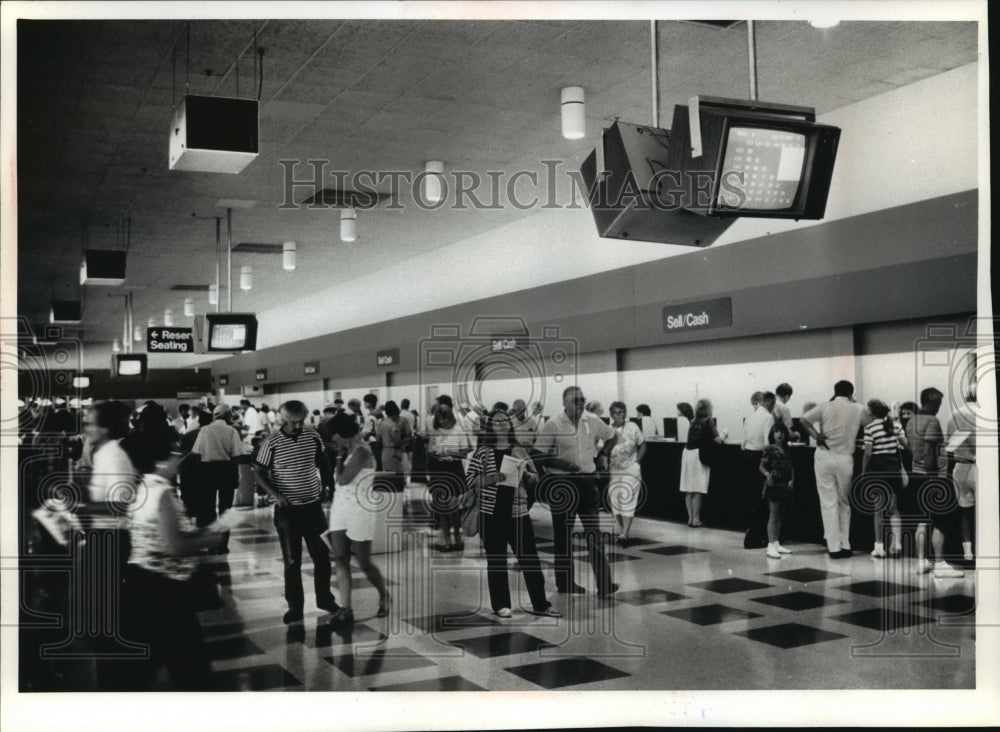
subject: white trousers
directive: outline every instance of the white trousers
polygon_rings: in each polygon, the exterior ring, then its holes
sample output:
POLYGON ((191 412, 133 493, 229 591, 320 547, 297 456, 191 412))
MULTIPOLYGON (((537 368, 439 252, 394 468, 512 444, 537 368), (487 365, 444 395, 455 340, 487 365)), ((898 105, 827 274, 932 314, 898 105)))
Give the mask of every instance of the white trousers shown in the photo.
POLYGON ((836 552, 842 549, 850 549, 849 535, 851 512, 849 499, 853 475, 854 460, 853 456, 833 453, 827 449, 817 448, 815 452, 814 465, 817 489, 828 552, 836 552))

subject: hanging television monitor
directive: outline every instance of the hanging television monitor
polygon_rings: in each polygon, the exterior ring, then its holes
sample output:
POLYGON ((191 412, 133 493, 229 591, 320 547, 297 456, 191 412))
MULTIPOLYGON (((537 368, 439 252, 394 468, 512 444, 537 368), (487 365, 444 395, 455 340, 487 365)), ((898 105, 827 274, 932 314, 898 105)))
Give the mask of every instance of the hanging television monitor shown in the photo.
POLYGON ((113 358, 113 377, 119 379, 123 379, 143 381, 147 378, 147 354, 115 354, 113 358))
POLYGON ((820 219, 824 217, 841 130, 837 127, 816 123, 814 108, 711 97, 694 97, 688 105, 675 105, 667 168, 680 174, 690 188, 686 209, 699 215, 717 217, 756 217, 802 219, 820 219))
POLYGON ((257 321, 255 314, 251 313, 207 313, 206 317, 205 352, 220 352, 251 351, 256 349, 257 321))
POLYGON ((84 372, 76 372, 71 375, 71 385, 73 389, 83 390, 91 388, 92 379, 91 374, 84 372))

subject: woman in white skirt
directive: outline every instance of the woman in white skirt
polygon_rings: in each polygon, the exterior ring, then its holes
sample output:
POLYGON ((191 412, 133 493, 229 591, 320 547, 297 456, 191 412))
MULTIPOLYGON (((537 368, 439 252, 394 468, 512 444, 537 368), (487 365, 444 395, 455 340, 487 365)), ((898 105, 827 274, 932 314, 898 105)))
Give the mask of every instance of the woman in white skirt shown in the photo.
POLYGON ((644 435, 636 424, 626 419, 627 409, 622 401, 614 401, 609 408, 612 426, 618 435, 610 453, 610 480, 608 492, 610 506, 621 532, 617 542, 619 546, 626 547, 630 541, 629 533, 638 503, 641 486, 641 471, 640 464, 646 448, 644 435))
POLYGON ((710 477, 710 467, 702 463, 700 457, 700 448, 711 443, 722 444, 728 435, 725 431, 719 434, 712 416, 712 403, 707 399, 698 399, 694 411, 694 418, 689 427, 685 449, 682 454, 680 486, 680 491, 685 494, 685 500, 688 516, 688 525, 692 527, 702 527, 700 517, 703 495, 707 493, 710 477))
POLYGON ((379 594, 379 603, 376 617, 384 617, 388 614, 389 598, 384 579, 379 569, 371 560, 371 544, 376 526, 375 500, 372 495, 375 473, 375 457, 361 436, 359 426, 353 418, 343 413, 339 413, 324 423, 325 437, 332 442, 337 454, 334 475, 336 485, 330 513, 329 540, 337 572, 337 582, 341 595, 341 608, 332 616, 331 623, 335 625, 353 624, 351 562, 352 549, 357 563, 379 594))

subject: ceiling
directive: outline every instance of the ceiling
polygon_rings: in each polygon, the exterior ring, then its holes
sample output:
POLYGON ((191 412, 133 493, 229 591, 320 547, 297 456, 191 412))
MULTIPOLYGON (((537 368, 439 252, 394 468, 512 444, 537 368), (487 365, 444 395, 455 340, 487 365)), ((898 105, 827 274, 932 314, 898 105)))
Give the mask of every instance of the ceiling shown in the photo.
MULTIPOLYGON (((177 325, 190 325, 181 313, 184 294, 171 288, 214 282, 217 216, 226 242, 225 199, 255 202, 251 208, 234 208, 232 244, 298 242, 298 269, 293 273, 282 272, 280 255, 235 253, 232 266, 253 265, 255 287, 249 292, 233 291, 233 309, 264 311, 307 293, 336 293, 336 287, 388 263, 413 262, 412 288, 433 288, 439 273, 421 271, 420 257, 433 249, 515 222, 535 211, 510 205, 487 211, 379 207, 358 213, 359 241, 349 246, 338 241, 338 212, 282 207, 285 177, 279 160, 328 160, 326 171, 421 171, 426 160, 444 160, 449 170, 488 172, 542 171, 546 159, 577 169, 601 128, 617 118, 642 124, 652 121, 649 21, 530 20, 403 20, 212 20, 20 21, 17 40, 17 102, 18 310, 36 325, 46 321, 51 299, 84 299, 84 319, 78 334, 85 343, 104 343, 121 334, 124 294, 132 291, 137 326, 173 307, 177 325), (168 171, 168 134, 173 107, 186 93, 260 99, 260 155, 238 175, 168 171), (122 287, 80 287, 78 273, 83 248, 121 248, 129 246, 127 282, 122 287), (560 136, 559 89, 572 85, 586 88, 587 138, 573 141, 560 136), (255 67, 255 44, 264 51, 261 69, 255 67)), ((976 61, 978 27, 970 22, 848 22, 820 31, 806 22, 756 22, 759 98, 814 106, 820 114, 976 61)), ((696 94, 747 98, 747 26, 741 22, 729 28, 683 21, 659 21, 661 126, 669 126, 672 107, 696 94)), ((198 313, 209 309, 205 292, 195 292, 198 313)), ((302 201, 312 192, 298 187, 291 199, 302 201)), ((295 178, 309 178, 310 168, 302 164, 295 178)))

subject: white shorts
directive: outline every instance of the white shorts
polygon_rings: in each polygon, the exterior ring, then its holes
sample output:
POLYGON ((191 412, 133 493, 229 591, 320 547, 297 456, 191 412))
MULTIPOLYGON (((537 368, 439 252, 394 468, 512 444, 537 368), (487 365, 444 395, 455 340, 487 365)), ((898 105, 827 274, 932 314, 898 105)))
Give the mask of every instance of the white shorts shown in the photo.
POLYGON ((363 488, 360 494, 351 487, 338 486, 335 490, 330 513, 329 532, 346 531, 347 537, 352 541, 369 541, 373 539, 376 526, 377 506, 367 495, 363 488))

